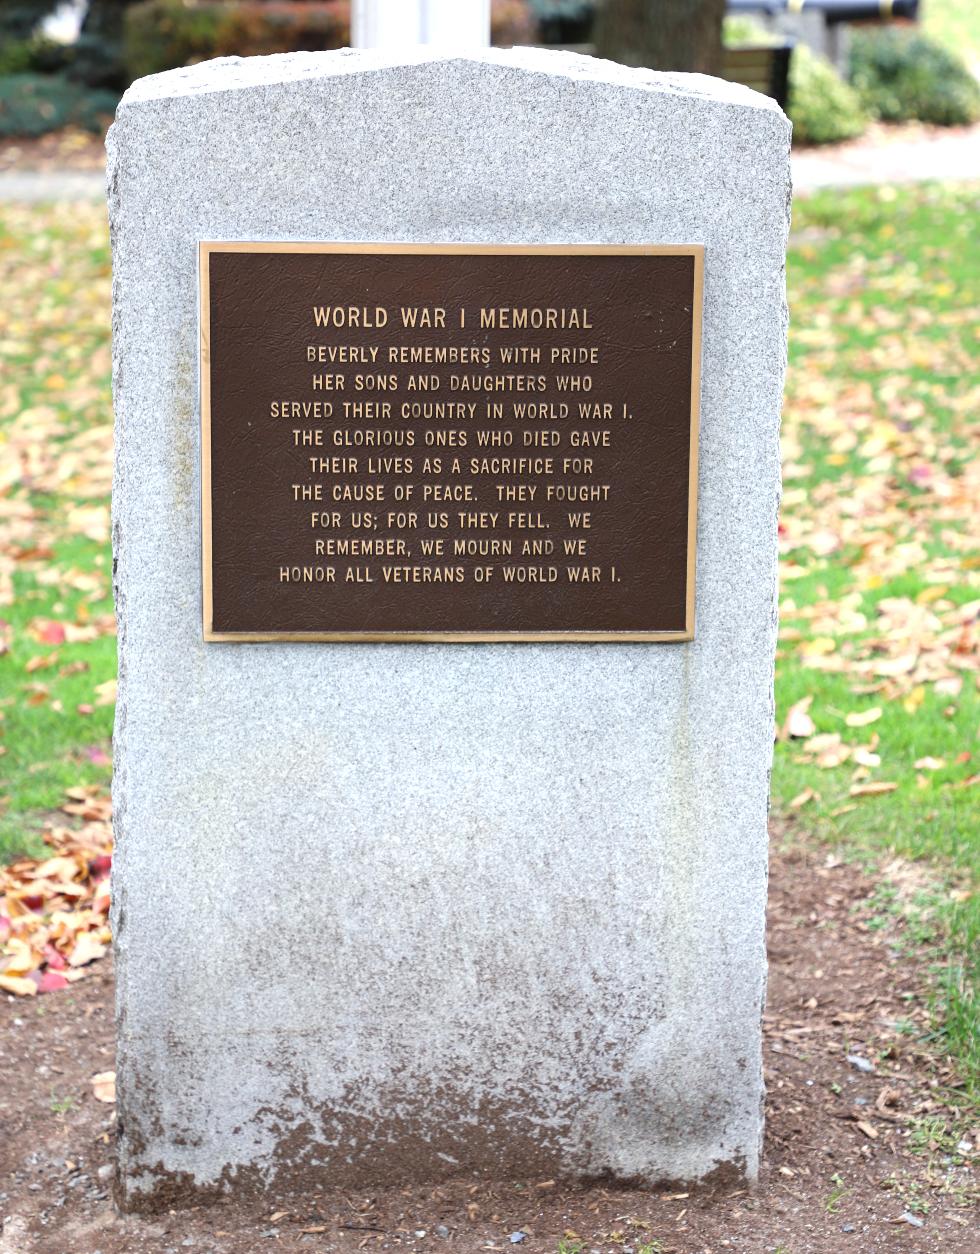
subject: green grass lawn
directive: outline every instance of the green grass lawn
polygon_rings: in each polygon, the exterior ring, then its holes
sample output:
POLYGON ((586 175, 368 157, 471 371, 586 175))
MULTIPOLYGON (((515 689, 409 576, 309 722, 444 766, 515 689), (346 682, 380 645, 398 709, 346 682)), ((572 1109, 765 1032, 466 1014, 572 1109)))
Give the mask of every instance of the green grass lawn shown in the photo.
POLYGON ((66 786, 108 781, 115 655, 108 522, 111 446, 109 313, 110 267, 104 211, 88 206, 65 206, 53 210, 4 205, 0 210, 0 515, 0 856, 34 848, 44 812, 60 804, 66 786))
POLYGON ((828 193, 797 203, 789 271, 792 325, 784 433, 784 501, 781 526, 781 637, 777 662, 777 714, 783 732, 775 750, 773 808, 849 850, 928 860, 939 874, 918 893, 917 933, 929 937, 944 955, 940 994, 950 1045, 980 1068, 975 999, 980 905, 968 891, 980 855, 980 699, 977 692, 977 619, 980 606, 980 486, 977 327, 980 320, 980 241, 974 228, 978 188, 926 188, 828 193))
MULTIPOLYGON (((980 251, 974 230, 978 189, 925 187, 828 193, 797 203, 789 268, 792 331, 784 435, 785 486, 781 539, 783 573, 777 691, 779 727, 773 778, 773 810, 857 856, 919 860, 928 873, 902 879, 919 885, 915 935, 936 948, 940 1021, 951 1049, 978 1070, 975 999, 980 906, 970 893, 980 845, 976 618, 980 578, 975 503, 980 497, 980 462, 968 455, 978 436, 977 322, 980 251)), ((0 207, 0 615, 0 748, 0 856, 33 846, 44 815, 74 783, 107 782, 115 642, 111 633, 107 498, 109 457, 109 261, 103 213, 95 207, 16 208, 0 207)))

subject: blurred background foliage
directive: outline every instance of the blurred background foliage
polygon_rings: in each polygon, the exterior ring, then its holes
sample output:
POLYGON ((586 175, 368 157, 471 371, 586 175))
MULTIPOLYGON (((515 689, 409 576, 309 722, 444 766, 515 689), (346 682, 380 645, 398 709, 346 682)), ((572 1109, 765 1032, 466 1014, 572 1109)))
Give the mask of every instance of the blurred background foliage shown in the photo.
POLYGON ((890 122, 917 121, 944 126, 969 124, 980 118, 980 87, 963 59, 932 38, 912 31, 886 28, 872 34, 860 30, 855 32, 850 49, 849 77, 866 108, 879 119, 890 122))
MULTIPOLYGON (((44 34, 44 21, 55 10, 56 0, 7 0, 0 8, 0 135, 35 135, 73 125, 97 131, 108 119, 120 94, 134 78, 224 55, 262 55, 297 50, 312 51, 346 46, 350 41, 350 0, 89 0, 84 12, 78 39, 66 44, 44 34)), ((975 28, 962 5, 973 0, 933 0, 926 8, 927 27, 880 24, 854 28, 845 74, 800 42, 792 52, 788 107, 798 143, 827 143, 857 137, 873 119, 891 122, 915 120, 943 126, 969 124, 980 118, 980 92, 969 61, 980 54, 963 32, 975 28)), ((492 0, 492 39, 498 45, 538 43, 587 49, 594 34, 595 0, 492 0)), ((727 47, 772 45, 774 37, 754 18, 727 18, 723 35, 727 47)))

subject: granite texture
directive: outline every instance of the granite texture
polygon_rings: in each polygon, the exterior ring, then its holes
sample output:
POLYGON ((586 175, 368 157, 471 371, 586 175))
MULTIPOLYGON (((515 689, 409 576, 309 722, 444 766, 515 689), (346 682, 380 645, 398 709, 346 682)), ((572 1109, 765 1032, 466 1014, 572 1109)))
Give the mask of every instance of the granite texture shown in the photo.
POLYGON ((454 57, 345 52, 217 61, 141 80, 125 95, 107 145, 114 270, 114 379, 117 443, 113 522, 120 657, 114 791, 118 847, 114 872, 121 1204, 142 1210, 235 1190, 480 1173, 691 1181, 724 1171, 755 1177, 761 1136, 767 794, 773 732, 778 427, 785 354, 784 254, 788 221, 789 123, 770 101, 741 87, 701 77, 657 75, 563 53, 519 50, 454 57), (399 241, 705 243, 706 255, 696 641, 685 645, 452 645, 202 644, 195 246, 200 238, 399 241))

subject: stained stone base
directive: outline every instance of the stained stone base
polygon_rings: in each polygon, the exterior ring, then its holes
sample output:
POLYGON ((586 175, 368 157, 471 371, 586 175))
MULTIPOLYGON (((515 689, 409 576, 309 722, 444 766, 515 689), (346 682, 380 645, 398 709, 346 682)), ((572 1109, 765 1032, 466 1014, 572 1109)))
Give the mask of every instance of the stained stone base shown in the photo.
POLYGON ((776 617, 777 434, 785 353, 784 252, 787 231, 789 123, 767 98, 706 77, 662 76, 568 54, 517 49, 456 58, 342 52, 213 62, 140 80, 126 94, 108 142, 114 281, 116 452, 114 531, 120 660, 114 793, 118 847, 114 879, 118 999, 121 1202, 133 1210, 190 1201, 218 1190, 483 1175, 693 1181, 720 1171, 756 1176, 762 1125, 760 1026, 765 980, 766 808, 773 729, 772 675, 776 617), (450 646, 202 643, 196 247, 199 239, 639 243, 703 243, 706 247, 696 638, 692 644, 450 646))

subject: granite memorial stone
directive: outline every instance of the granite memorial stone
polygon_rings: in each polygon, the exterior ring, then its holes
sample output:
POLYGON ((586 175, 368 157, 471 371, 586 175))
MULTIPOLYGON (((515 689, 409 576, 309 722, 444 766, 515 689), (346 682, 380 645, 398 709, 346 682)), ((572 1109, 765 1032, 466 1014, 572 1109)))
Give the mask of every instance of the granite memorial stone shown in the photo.
POLYGON ((785 354, 784 262, 789 200, 789 123, 769 99, 712 78, 647 73, 565 53, 513 49, 464 56, 341 52, 212 62, 140 80, 125 94, 107 145, 113 255, 116 458, 113 529, 120 660, 114 775, 120 1202, 132 1210, 186 1203, 226 1191, 488 1176, 694 1182, 721 1173, 756 1176, 761 1136, 767 794, 773 732, 778 427, 785 354))

